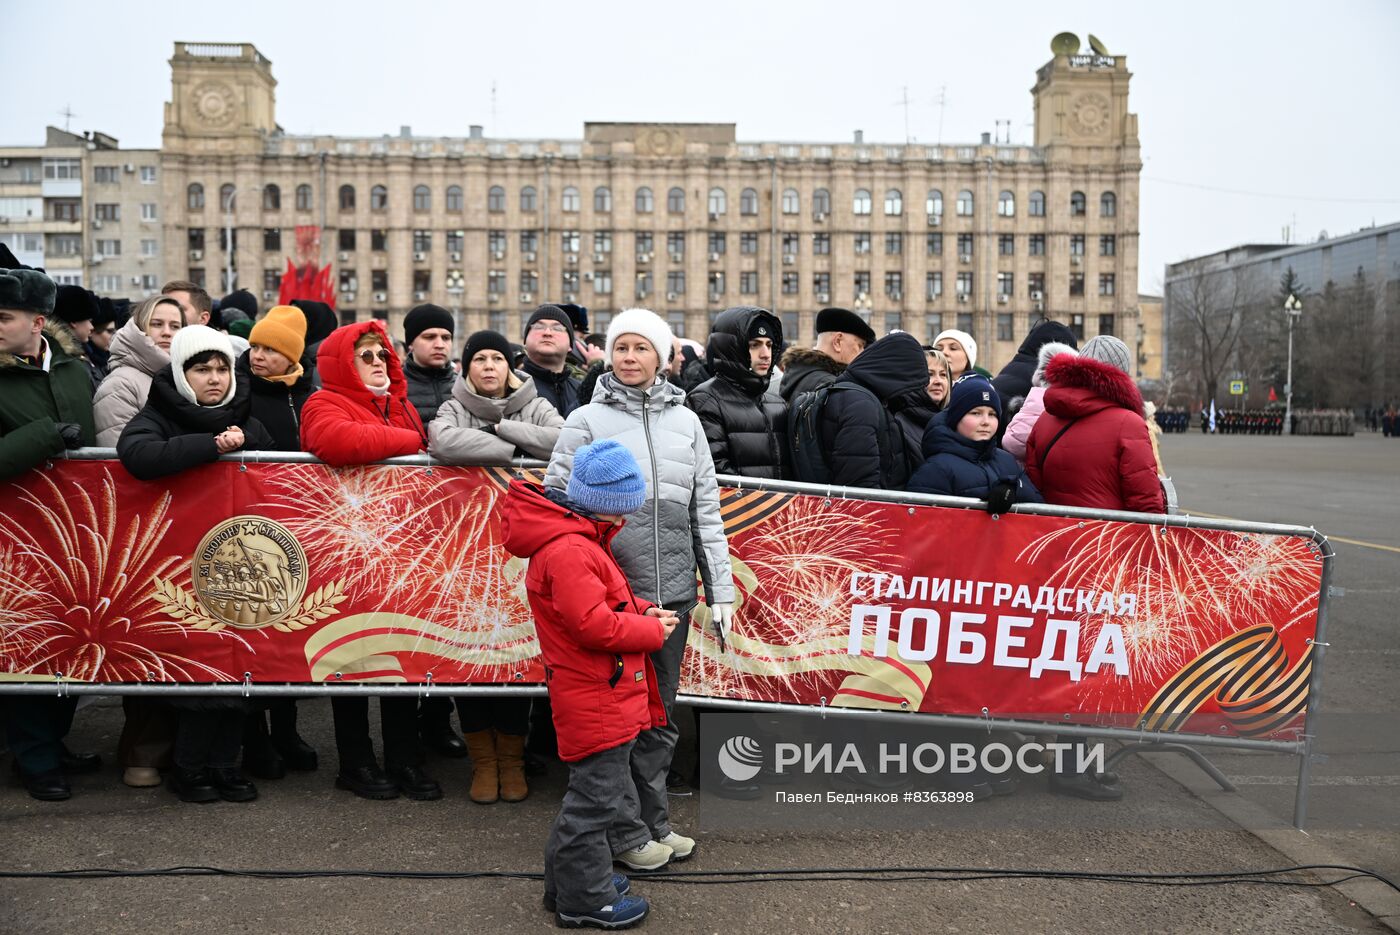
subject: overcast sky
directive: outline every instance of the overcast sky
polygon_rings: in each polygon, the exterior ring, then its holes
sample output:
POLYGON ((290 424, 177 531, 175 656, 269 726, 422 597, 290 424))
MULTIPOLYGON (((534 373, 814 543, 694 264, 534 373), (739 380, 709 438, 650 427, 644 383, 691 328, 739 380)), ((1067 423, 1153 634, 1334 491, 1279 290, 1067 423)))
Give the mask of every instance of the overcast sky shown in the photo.
POLYGON ((419 135, 464 135, 477 122, 492 136, 580 138, 584 121, 734 121, 740 140, 846 141, 858 127, 872 143, 905 141, 905 88, 909 139, 942 142, 971 142, 1009 119, 1013 142, 1031 142, 1034 72, 1050 58, 1049 41, 1059 31, 1096 35, 1112 53, 1127 56, 1142 145, 1141 290, 1158 293, 1165 263, 1244 242, 1276 242, 1294 224, 1299 242, 1400 220, 1400 3, 1395 0, 1219 0, 1169 3, 1031 2, 1024 0, 889 3, 882 0, 667 3, 573 2, 431 4, 417 0, 312 4, 243 0, 237 3, 135 2, 109 4, 0 0, 6 108, 0 122, 0 144, 41 143, 46 125, 64 126, 63 110, 72 108, 72 130, 101 129, 132 147, 158 147, 174 41, 251 41, 274 63, 278 121, 289 133, 383 134, 408 124, 419 135))

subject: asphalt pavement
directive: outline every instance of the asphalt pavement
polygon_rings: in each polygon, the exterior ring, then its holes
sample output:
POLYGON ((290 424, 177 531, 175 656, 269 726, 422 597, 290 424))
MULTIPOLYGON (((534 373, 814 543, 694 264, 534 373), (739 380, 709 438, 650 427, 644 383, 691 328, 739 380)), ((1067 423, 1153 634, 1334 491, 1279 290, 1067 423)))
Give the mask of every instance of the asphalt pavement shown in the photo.
MULTIPOLYGON (((1163 454, 1185 510, 1251 520, 1311 524, 1330 536, 1339 555, 1325 669, 1325 709, 1340 716, 1318 728, 1327 759, 1315 766, 1309 834, 1289 829, 1296 760, 1270 755, 1214 754, 1240 792, 1221 794, 1178 757, 1128 758, 1121 771, 1128 794, 1121 803, 1098 804, 1050 796, 1042 783, 1027 778, 1018 794, 954 810, 931 808, 896 830, 875 830, 817 816, 808 830, 706 831, 703 803, 695 797, 673 798, 673 821, 700 840, 696 856, 677 870, 740 871, 780 868, 947 867, 1167 873, 1245 871, 1301 864, 1300 854, 1319 854, 1400 877, 1400 793, 1394 761, 1399 748, 1383 724, 1397 709, 1396 607, 1400 583, 1400 442, 1367 435, 1349 439, 1200 436, 1193 433, 1164 439, 1163 454)), ((368 802, 332 788, 334 749, 327 701, 302 702, 304 732, 323 755, 322 770, 260 785, 262 796, 252 804, 187 805, 163 789, 131 790, 119 784, 114 753, 122 715, 114 698, 81 709, 69 745, 101 752, 109 763, 99 775, 74 778, 75 798, 65 803, 33 802, 14 783, 0 790, 0 871, 35 872, 97 867, 131 870, 194 865, 246 870, 496 873, 538 873, 544 839, 562 793, 564 770, 556 764, 522 805, 475 806, 466 797, 470 769, 465 761, 432 759, 428 767, 448 791, 442 802, 368 802)), ((1233 932, 1317 933, 1386 931, 1386 926, 1355 902, 1353 889, 1235 884, 1185 887, 1059 879, 758 881, 709 884, 638 879, 633 888, 654 902, 643 931, 710 932, 1233 932)), ((492 876, 465 879, 312 877, 282 880, 233 877, 131 877, 111 880, 5 879, 0 885, 0 933, 284 932, 288 933, 533 932, 551 928, 538 880, 492 876)), ((683 739, 682 770, 694 764, 689 742, 683 739)))

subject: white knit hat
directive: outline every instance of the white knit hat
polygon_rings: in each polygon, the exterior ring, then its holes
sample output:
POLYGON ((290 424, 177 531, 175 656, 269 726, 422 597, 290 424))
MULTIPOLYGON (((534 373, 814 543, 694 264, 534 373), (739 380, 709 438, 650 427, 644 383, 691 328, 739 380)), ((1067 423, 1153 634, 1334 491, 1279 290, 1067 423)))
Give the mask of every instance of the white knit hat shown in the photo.
POLYGON ((222 400, 212 407, 226 406, 234 397, 236 382, 234 363, 236 358, 231 344, 226 334, 204 325, 190 325, 180 328, 174 335, 170 350, 170 358, 176 390, 185 398, 196 405, 200 405, 192 388, 185 377, 185 363, 191 358, 206 351, 217 351, 226 358, 229 368, 229 387, 222 400))
POLYGON ((1032 378, 1032 385, 1044 388, 1048 386, 1045 376, 1045 369, 1051 359, 1060 354, 1066 353, 1077 356, 1077 352, 1072 346, 1058 342, 1051 341, 1042 345, 1038 352, 1038 362, 1032 378))
POLYGON ((977 342, 971 335, 966 332, 954 329, 948 329, 939 333, 931 343, 936 347, 939 342, 946 338, 950 338, 958 342, 967 355, 968 359, 967 371, 971 371, 976 364, 977 354, 977 342))
POLYGON ((650 310, 643 308, 630 308, 624 310, 612 318, 607 331, 606 340, 606 353, 608 361, 611 361, 615 341, 620 335, 629 333, 638 334, 652 343, 660 358, 661 370, 669 365, 673 350, 673 334, 667 322, 650 310))

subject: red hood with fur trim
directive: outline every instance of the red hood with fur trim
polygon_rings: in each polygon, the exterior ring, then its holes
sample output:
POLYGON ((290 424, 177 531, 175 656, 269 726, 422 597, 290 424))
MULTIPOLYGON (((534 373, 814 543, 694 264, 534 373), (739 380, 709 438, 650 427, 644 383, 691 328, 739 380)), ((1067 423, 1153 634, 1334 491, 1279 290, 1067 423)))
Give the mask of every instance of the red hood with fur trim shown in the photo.
POLYGON ((1080 418, 1103 409, 1115 406, 1142 415, 1144 406, 1140 393, 1131 377, 1117 368, 1102 362, 1076 355, 1059 354, 1046 365, 1045 376, 1049 386, 1044 397, 1046 410, 1065 418, 1080 418))

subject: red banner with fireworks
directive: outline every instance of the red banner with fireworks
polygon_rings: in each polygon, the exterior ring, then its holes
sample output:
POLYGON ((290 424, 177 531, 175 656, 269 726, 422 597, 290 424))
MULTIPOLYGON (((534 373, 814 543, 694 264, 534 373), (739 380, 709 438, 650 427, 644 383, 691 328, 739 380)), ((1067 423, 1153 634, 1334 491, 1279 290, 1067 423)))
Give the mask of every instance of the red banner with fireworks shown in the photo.
MULTIPOLYGON (((720 495, 738 595, 735 627, 724 647, 714 638, 703 603, 694 613, 680 691, 715 698, 1139 725, 1155 730, 1200 730, 1266 737, 1296 719, 1307 697, 1322 571, 1319 548, 1306 537, 974 511, 724 488, 720 495)), ((157 483, 137 481, 114 461, 65 461, 5 484, 0 521, 0 680, 54 678, 99 682, 332 682, 537 683, 543 672, 523 584, 525 565, 501 546, 498 505, 513 474, 506 469, 384 466, 334 469, 318 464, 216 462, 157 483)))

